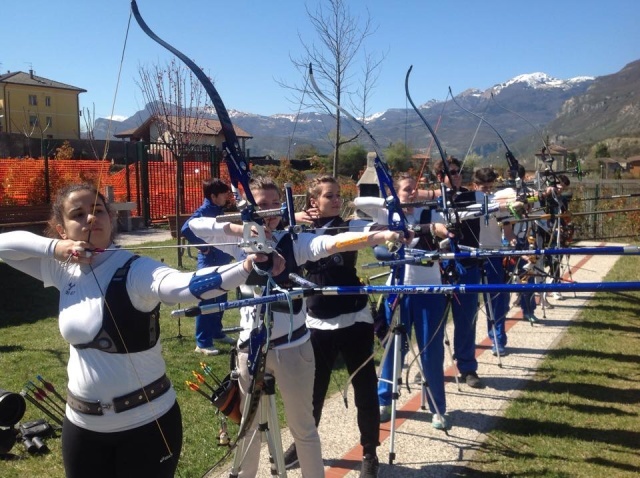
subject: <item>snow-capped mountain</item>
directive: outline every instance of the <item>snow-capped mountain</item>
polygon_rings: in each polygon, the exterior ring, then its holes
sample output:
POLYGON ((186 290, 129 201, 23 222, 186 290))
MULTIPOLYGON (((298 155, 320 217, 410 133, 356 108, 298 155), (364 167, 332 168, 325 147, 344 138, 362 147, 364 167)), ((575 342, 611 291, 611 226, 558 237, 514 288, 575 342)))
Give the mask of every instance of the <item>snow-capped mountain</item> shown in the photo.
MULTIPOLYGON (((541 72, 520 75, 485 90, 470 88, 457 95, 455 99, 459 105, 471 111, 483 112, 483 116, 510 144, 528 136, 536 136, 538 142, 543 129, 563 112, 563 105, 584 104, 576 98, 582 98, 592 85, 597 84, 604 78, 615 78, 627 71, 625 82, 638 82, 640 73, 628 79, 629 64, 620 73, 598 78, 583 76, 564 80, 555 78, 541 72), (528 120, 517 119, 513 112, 528 120)), ((328 139, 335 125, 332 117, 323 113, 281 114, 264 116, 230 109, 229 114, 235 123, 254 137, 247 144, 251 155, 258 156, 267 154, 277 157, 284 157, 292 144, 312 144, 322 153, 329 153, 333 143, 328 139)), ((492 129, 484 125, 478 129, 478 118, 471 115, 450 100, 445 104, 435 100, 430 100, 419 107, 431 125, 435 125, 441 113, 445 119, 438 132, 439 140, 448 154, 464 155, 469 148, 483 157, 501 156, 500 150, 503 146, 492 129)), ((404 108, 393 108, 386 111, 372 114, 366 118, 367 126, 381 146, 397 142, 407 142, 410 148, 425 148, 432 138, 416 114, 408 114, 404 108)), ((135 127, 145 115, 143 111, 119 124, 116 131, 135 127)), ((343 134, 348 135, 356 131, 356 127, 351 127, 345 118, 343 134)))

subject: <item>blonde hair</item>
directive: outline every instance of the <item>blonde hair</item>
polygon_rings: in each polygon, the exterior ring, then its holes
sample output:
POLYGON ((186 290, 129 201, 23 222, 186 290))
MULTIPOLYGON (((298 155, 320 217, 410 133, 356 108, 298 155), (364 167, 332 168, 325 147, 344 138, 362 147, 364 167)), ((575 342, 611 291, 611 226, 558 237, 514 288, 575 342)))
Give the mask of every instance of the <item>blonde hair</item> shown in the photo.
POLYGON ((340 187, 339 183, 336 178, 328 174, 324 174, 316 177, 310 181, 306 194, 306 208, 310 208, 310 199, 317 199, 321 193, 322 189, 322 185, 327 184, 334 184, 340 187))
POLYGON ((260 190, 272 190, 277 191, 279 197, 281 197, 281 190, 277 183, 273 179, 269 177, 263 176, 254 176, 249 182, 249 187, 252 192, 260 190))

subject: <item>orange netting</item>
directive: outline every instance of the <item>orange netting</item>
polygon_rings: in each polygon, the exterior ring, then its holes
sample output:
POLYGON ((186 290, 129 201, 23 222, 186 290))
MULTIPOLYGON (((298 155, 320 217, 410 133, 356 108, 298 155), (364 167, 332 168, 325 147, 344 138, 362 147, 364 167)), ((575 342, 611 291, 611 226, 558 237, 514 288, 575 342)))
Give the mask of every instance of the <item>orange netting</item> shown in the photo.
MULTIPOLYGON (((98 186, 103 193, 108 185, 113 188, 114 200, 118 202, 127 201, 127 170, 124 168, 116 172, 110 172, 111 162, 104 160, 48 160, 48 172, 51 195, 53 199, 57 190, 70 183, 90 182, 98 186)), ((21 205, 42 204, 46 202, 45 181, 45 159, 0 159, 0 205, 21 205)), ((149 162, 149 177, 150 211, 151 219, 159 219, 166 215, 175 215, 176 177, 176 162, 149 162)), ((183 193, 183 211, 190 213, 202 204, 202 180, 211 176, 210 162, 191 162, 187 161, 183 163, 184 172, 183 193)), ((139 185, 135 165, 128 165, 130 198, 134 203, 141 196, 138 191, 139 185)), ((228 184, 230 180, 227 167, 223 162, 220 166, 220 178, 228 184)), ((133 214, 141 214, 136 209, 133 214)))

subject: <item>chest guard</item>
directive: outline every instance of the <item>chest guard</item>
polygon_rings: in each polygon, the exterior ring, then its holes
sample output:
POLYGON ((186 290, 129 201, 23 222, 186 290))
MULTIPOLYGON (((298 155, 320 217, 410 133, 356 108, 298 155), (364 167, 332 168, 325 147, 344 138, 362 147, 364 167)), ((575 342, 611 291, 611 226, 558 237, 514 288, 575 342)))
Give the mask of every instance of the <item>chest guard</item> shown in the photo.
POLYGON ((136 309, 131 302, 126 287, 126 281, 131 264, 140 256, 134 255, 124 265, 115 272, 107 289, 105 300, 101 329, 91 342, 85 344, 73 345, 78 349, 94 348, 107 353, 116 353, 120 354, 141 352, 152 348, 158 341, 160 334, 159 313, 160 303, 151 312, 143 312, 136 309))
MULTIPOLYGON (((334 254, 318 261, 309 261, 304 266, 306 273, 304 277, 320 286, 358 286, 362 284, 356 272, 357 251, 348 251, 334 254)), ((311 296, 307 298, 307 307, 309 315, 315 318, 324 319, 334 318, 342 314, 360 311, 367 306, 368 300, 367 295, 338 295, 336 296, 311 296)), ((337 217, 324 232, 324 234, 335 235, 342 232, 348 231, 348 223, 337 217)))
MULTIPOLYGON (((290 234, 286 234, 278 242, 275 249, 285 260, 286 265, 284 271, 278 275, 272 278, 278 286, 286 289, 291 288, 295 285, 289 278, 289 273, 301 274, 301 268, 296 262, 293 245, 293 240, 290 234)), ((257 285, 264 286, 267 282, 266 276, 260 275, 253 270, 247 279, 246 284, 252 286, 257 285)), ((276 302, 271 304, 271 311, 278 312, 290 313, 289 304, 276 302)), ((302 308, 303 299, 299 298, 293 300, 293 314, 299 313, 302 308)))

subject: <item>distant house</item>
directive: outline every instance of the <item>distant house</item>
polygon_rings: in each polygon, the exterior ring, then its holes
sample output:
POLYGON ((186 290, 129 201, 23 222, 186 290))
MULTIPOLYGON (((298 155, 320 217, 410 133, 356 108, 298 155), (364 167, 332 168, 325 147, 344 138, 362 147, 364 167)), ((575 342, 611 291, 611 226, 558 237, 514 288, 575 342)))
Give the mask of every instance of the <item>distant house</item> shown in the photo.
POLYGON ((601 158, 596 158, 601 167, 604 171, 605 177, 609 177, 610 174, 615 174, 620 172, 624 170, 626 166, 623 158, 601 158))
POLYGON ((559 170, 563 170, 567 169, 567 159, 569 151, 562 146, 553 143, 548 145, 548 149, 545 149, 544 154, 543 152, 535 153, 536 159, 536 168, 537 170, 538 161, 548 161, 552 159, 556 161, 556 166, 555 164, 554 169, 559 170))
POLYGON ((627 158, 626 163, 627 161, 627 169, 631 175, 635 178, 640 178, 640 155, 635 155, 637 156, 632 156, 627 158))
MULTIPOLYGON (((220 121, 212 119, 169 116, 167 118, 155 116, 150 116, 146 121, 139 126, 113 135, 118 138, 125 139, 134 142, 140 141, 151 142, 162 142, 162 139, 169 139, 169 130, 185 135, 191 135, 194 139, 195 144, 208 145, 214 145, 220 149, 225 140, 222 130, 220 121), (165 124, 162 123, 170 123, 170 127, 165 124)), ((251 139, 251 135, 239 127, 234 125, 234 129, 240 143, 241 149, 245 150, 246 140, 251 139)))
POLYGON ((87 90, 35 75, 32 69, 29 73, 19 72, 10 72, 0 75, 0 132, 21 134, 36 138, 67 139, 80 139, 80 116, 79 95, 87 90))

